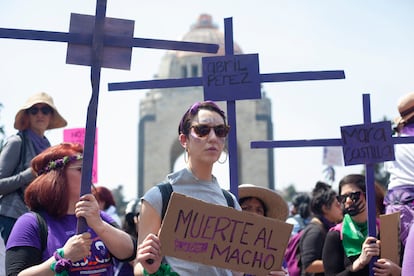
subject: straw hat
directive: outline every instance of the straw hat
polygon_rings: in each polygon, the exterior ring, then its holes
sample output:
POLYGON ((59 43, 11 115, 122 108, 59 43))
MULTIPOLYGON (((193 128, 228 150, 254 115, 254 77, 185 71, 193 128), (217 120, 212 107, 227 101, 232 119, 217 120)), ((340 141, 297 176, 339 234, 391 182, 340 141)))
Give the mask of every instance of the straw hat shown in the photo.
POLYGON ((286 202, 280 194, 273 190, 266 188, 250 184, 241 184, 238 188, 239 199, 250 197, 255 197, 259 199, 264 203, 267 210, 266 216, 272 218, 278 219, 284 221, 287 219, 289 213, 288 206, 286 202))
POLYGON ((395 124, 400 125, 398 124, 403 124, 407 123, 410 119, 414 117, 414 93, 409 93, 400 99, 398 103, 398 110, 400 114, 400 116, 394 119, 395 124))
POLYGON ((18 130, 24 130, 28 128, 29 124, 25 111, 34 105, 41 103, 46 104, 52 108, 54 112, 51 118, 51 120, 47 129, 51 129, 65 127, 67 124, 66 120, 59 114, 51 96, 43 92, 41 92, 30 97, 17 113, 15 117, 14 128, 18 130))

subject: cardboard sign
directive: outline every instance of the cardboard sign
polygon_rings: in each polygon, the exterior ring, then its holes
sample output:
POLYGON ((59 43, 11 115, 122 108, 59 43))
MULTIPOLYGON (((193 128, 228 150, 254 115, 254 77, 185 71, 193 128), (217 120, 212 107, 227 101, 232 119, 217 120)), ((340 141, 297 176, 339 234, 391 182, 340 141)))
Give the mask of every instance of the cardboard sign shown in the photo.
POLYGON ((343 153, 345 165, 366 164, 372 164, 386 161, 395 160, 394 149, 394 145, 392 141, 391 123, 387 121, 375 123, 341 127, 341 136, 343 144, 343 153))
MULTIPOLYGON (((86 129, 84 128, 75 128, 71 129, 64 129, 64 141, 67 142, 78 143, 84 145, 85 137, 85 133, 86 129)), ((97 153, 97 128, 96 131, 94 149, 94 154, 92 172, 92 183, 95 183, 94 184, 98 182, 97 153)))
POLYGON ((202 57, 204 96, 206 100, 223 101, 250 99, 261 99, 261 84, 259 68, 258 54, 249 54, 245 55, 234 55, 224 56, 202 57))
POLYGON ((269 271, 281 269, 283 257, 293 226, 282 221, 259 216, 255 214, 236 210, 228 207, 211 204, 177 193, 173 192, 161 227, 160 236, 162 247, 162 255, 171 256, 191 261, 257 275, 267 275, 269 271))
POLYGON ((392 261, 396 264, 400 264, 400 242, 399 235, 400 215, 400 211, 395 213, 383 215, 380 215, 380 229, 381 251, 381 258, 386 258, 392 261))

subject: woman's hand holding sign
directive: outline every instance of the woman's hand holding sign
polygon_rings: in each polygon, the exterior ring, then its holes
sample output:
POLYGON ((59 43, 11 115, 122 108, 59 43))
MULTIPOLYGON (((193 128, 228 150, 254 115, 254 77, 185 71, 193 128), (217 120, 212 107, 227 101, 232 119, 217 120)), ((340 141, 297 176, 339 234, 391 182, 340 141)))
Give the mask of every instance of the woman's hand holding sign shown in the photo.
POLYGON ((147 272, 151 274, 156 272, 161 265, 162 257, 160 253, 161 247, 159 238, 157 235, 150 233, 138 247, 137 257, 137 261, 140 262, 143 267, 147 272))

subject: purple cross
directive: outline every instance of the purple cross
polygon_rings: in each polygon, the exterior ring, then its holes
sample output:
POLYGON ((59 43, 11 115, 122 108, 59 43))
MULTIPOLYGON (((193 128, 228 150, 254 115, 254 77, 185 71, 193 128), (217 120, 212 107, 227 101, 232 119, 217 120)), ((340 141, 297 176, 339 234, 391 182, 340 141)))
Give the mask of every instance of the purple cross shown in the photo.
MULTIPOLYGON (((89 16, 72 14, 71 21, 71 29, 70 33, 45 31, 0 28, 0 38, 49 41, 54 42, 69 42, 68 49, 67 63, 86 65, 91 67, 91 79, 92 93, 87 112, 84 148, 84 155, 80 194, 83 195, 90 192, 94 150, 95 135, 99 93, 101 68, 106 67, 121 69, 129 69, 132 47, 136 47, 211 53, 216 53, 219 45, 200 43, 136 38, 132 38, 133 30, 133 21, 106 18, 106 10, 107 0, 97 0, 96 11, 95 17, 89 16), (89 26, 90 33, 82 32, 85 26, 89 26), (111 59, 111 54, 117 54, 117 58, 111 59), (111 35, 107 33, 119 32, 118 35, 111 35)), ((85 232, 87 228, 86 222, 83 218, 78 221, 78 233, 85 232)))
POLYGON ((238 196, 238 166, 237 139, 236 116, 236 100, 261 99, 260 82, 279 82, 336 79, 345 79, 344 71, 316 71, 266 74, 259 74, 258 54, 240 55, 234 55, 233 34, 232 18, 224 18, 225 30, 225 56, 203 57, 202 61, 203 69, 203 77, 199 77, 176 79, 161 79, 145 81, 138 81, 108 84, 108 91, 140 89, 169 88, 181 87, 204 86, 204 100, 227 101, 227 108, 228 122, 231 126, 228 140, 230 171, 230 190, 234 195, 238 196))

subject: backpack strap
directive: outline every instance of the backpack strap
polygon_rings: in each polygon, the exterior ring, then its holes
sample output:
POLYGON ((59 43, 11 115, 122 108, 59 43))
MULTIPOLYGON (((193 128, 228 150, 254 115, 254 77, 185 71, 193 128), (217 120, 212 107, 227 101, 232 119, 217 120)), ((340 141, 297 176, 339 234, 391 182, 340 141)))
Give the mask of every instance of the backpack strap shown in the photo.
POLYGON ((227 190, 223 189, 222 190, 223 194, 226 199, 228 207, 234 208, 235 206, 234 200, 230 193, 227 190))
MULTIPOLYGON (((161 220, 164 218, 168 205, 171 195, 173 191, 172 184, 167 181, 163 182, 156 185, 159 189, 161 193, 162 199, 162 203, 161 220)), ((227 203, 228 206, 233 208, 235 207, 234 200, 230 193, 224 189, 222 189, 223 194, 226 199, 227 203)))
POLYGON ((162 199, 162 206, 161 219, 162 221, 164 217, 166 212, 171 195, 173 191, 172 186, 167 180, 166 182, 164 182, 157 184, 157 186, 159 189, 161 193, 162 199))
POLYGON ((33 211, 31 211, 32 213, 36 215, 38 226, 40 231, 39 234, 41 245, 41 250, 42 252, 46 249, 48 236, 48 231, 47 224, 44 218, 42 217, 40 213, 33 211))

